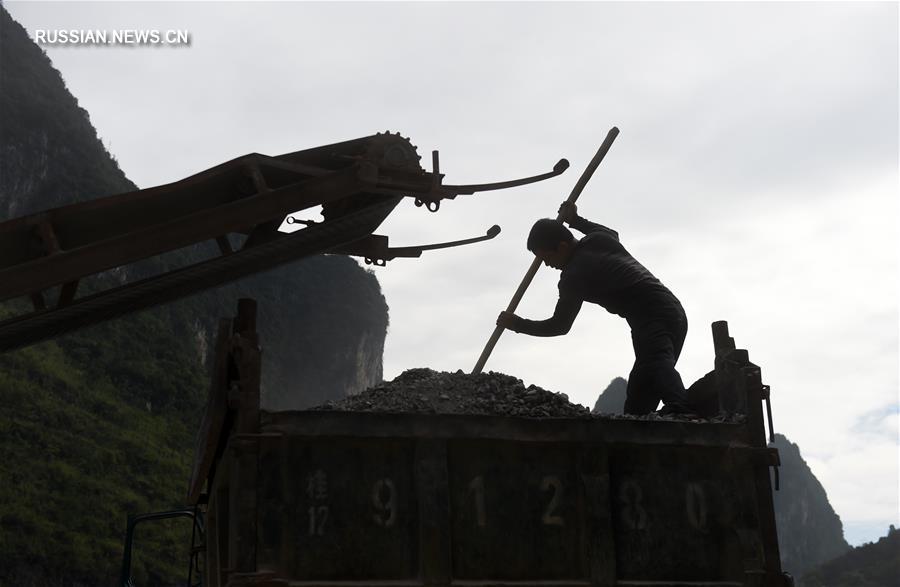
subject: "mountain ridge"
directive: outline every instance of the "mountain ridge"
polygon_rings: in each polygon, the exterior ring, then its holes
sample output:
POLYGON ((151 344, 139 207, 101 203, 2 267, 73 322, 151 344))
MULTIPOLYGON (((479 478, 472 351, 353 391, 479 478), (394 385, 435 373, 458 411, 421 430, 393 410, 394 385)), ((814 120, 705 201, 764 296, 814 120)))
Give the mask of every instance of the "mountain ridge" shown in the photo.
MULTIPOLYGON (((384 340, 388 324, 387 304, 374 275, 347 257, 320 254, 207 292, 100 324, 0 356, 0 438, 0 585, 19 587, 76 587, 112 584, 119 573, 126 515, 174 508, 182 504, 189 478, 195 434, 206 399, 209 359, 219 318, 234 316, 237 298, 254 297, 259 305, 258 327, 263 347, 263 398, 269 408, 297 408, 336 399, 381 381, 384 340)), ((80 201, 136 190, 99 139, 87 113, 67 89, 60 73, 0 4, 0 221, 80 201)), ((190 534, 185 528, 164 524, 143 536, 133 571, 136 584, 170 584, 183 577, 190 534)), ((79 292, 121 284, 122 280, 157 273, 209 256, 202 245, 82 280, 79 292)), ((0 303, 0 320, 31 310, 24 299, 0 303)))

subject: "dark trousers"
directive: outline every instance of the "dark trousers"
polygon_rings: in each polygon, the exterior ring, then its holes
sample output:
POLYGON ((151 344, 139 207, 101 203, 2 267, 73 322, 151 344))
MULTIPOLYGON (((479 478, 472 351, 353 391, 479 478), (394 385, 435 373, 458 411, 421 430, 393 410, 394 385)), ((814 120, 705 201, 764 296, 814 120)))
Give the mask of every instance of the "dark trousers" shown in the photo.
POLYGON ((654 411, 661 400, 667 405, 677 408, 686 408, 686 391, 680 375, 674 367, 682 349, 687 331, 687 318, 679 307, 679 311, 675 311, 659 317, 632 323, 632 338, 635 355, 635 362, 627 383, 627 392, 624 410, 626 414, 642 415, 654 411))

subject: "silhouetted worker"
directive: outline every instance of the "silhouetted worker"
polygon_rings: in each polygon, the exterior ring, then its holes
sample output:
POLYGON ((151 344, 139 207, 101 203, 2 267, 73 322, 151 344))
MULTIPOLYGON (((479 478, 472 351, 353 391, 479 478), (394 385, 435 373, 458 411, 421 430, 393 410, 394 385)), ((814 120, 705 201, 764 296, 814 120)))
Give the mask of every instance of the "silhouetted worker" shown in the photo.
POLYGON ((616 231, 578 216, 576 204, 564 202, 559 210, 568 225, 586 235, 577 241, 564 223, 553 219, 541 219, 535 223, 528 236, 527 248, 547 265, 560 270, 559 297, 553 316, 549 319, 537 321, 522 318, 504 310, 497 319, 497 325, 517 332, 535 336, 556 336, 568 333, 584 301, 598 304, 610 312, 624 317, 630 326, 635 354, 635 362, 629 377, 624 412, 628 414, 645 414, 655 410, 660 398, 666 405, 659 413, 689 413, 684 385, 675 367, 687 333, 687 317, 678 299, 621 245, 616 231))

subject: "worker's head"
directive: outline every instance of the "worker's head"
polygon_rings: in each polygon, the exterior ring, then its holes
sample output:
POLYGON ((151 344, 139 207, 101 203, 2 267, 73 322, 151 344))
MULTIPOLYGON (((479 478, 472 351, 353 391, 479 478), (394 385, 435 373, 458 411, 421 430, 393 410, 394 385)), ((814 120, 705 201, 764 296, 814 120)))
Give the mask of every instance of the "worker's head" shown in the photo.
POLYGON ((558 269, 562 269, 568 261, 574 249, 575 243, 574 237, 562 222, 547 218, 536 221, 529 234, 526 247, 548 266, 558 269))

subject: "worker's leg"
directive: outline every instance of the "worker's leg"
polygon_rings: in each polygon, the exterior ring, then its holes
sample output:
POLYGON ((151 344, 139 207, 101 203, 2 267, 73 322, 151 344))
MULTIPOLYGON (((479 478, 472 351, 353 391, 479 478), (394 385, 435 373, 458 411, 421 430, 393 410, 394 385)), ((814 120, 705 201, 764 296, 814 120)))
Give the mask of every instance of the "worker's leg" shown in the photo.
POLYGON ((674 360, 676 364, 682 351, 688 328, 687 318, 682 309, 679 316, 672 317, 674 318, 669 321, 669 329, 673 336, 674 354, 674 360))
POLYGON ((686 335, 687 323, 683 316, 664 320, 656 320, 633 326, 632 337, 635 354, 635 363, 629 377, 625 407, 625 414, 645 414, 655 410, 660 400, 678 411, 688 411, 685 402, 686 395, 684 386, 675 364, 680 353, 686 335))

